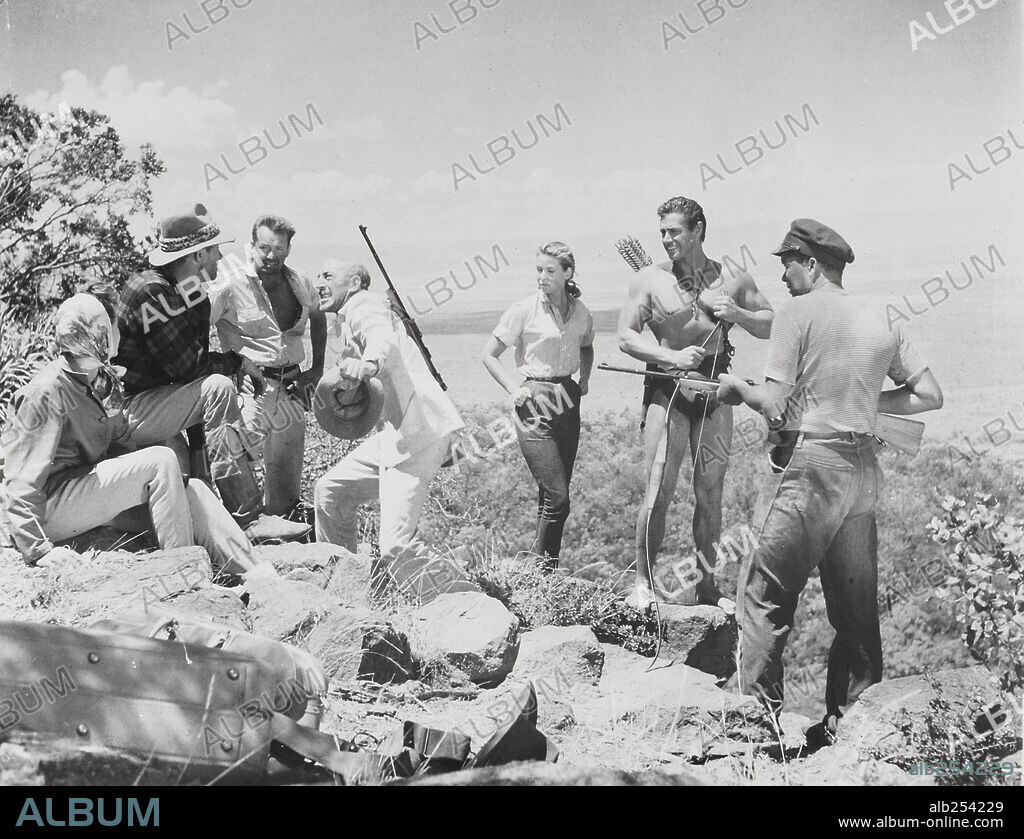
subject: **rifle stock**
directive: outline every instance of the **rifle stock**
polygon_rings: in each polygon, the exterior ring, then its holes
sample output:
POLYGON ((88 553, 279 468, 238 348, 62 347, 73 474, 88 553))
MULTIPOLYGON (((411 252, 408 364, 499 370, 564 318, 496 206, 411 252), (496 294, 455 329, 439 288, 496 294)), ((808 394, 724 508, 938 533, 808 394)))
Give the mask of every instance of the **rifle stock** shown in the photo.
POLYGON ((876 424, 875 436, 897 449, 913 456, 919 452, 925 427, 925 423, 899 416, 879 412, 876 424))
POLYGON ((432 360, 431 354, 424 342, 422 334, 417 324, 402 302, 400 296, 368 235, 366 226, 359 224, 359 229, 388 287, 387 296, 393 310, 403 323, 409 336, 417 346, 429 370, 443 391, 447 391, 447 386, 432 360))

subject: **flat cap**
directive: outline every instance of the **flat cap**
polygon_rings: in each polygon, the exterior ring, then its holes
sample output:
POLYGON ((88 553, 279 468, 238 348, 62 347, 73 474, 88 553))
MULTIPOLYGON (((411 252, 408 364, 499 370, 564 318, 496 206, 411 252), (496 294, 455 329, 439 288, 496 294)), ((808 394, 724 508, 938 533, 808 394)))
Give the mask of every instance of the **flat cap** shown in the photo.
POLYGON ((833 229, 812 219, 795 219, 781 245, 772 253, 777 256, 794 251, 813 258, 827 265, 837 268, 841 268, 854 261, 855 256, 849 244, 833 229))

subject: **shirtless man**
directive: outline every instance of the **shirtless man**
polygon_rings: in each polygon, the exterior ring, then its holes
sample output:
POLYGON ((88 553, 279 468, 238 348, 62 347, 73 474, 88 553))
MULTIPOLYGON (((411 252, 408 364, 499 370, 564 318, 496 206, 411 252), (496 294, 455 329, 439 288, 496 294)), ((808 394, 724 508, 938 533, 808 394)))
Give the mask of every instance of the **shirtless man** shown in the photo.
MULTIPOLYGON (((703 246, 707 225, 703 209, 694 200, 676 196, 658 207, 662 242, 671 262, 642 269, 634 278, 617 326, 620 351, 669 372, 691 371, 712 379, 729 370, 732 350, 726 334, 735 323, 757 338, 768 339, 774 313, 747 271, 724 272, 721 264, 706 257, 703 246), (647 325, 657 341, 642 333, 647 325)), ((688 440, 693 469, 694 514, 693 535, 698 557, 703 564, 696 587, 697 603, 734 608, 716 587, 714 570, 722 523, 722 498, 727 462, 706 456, 710 448, 730 450, 733 425, 732 407, 718 404, 716 397, 677 391, 672 380, 656 379, 645 395, 644 457, 648 486, 647 497, 639 512, 636 533, 636 580, 631 602, 641 613, 649 610, 654 600, 653 568, 664 536, 666 511, 674 494, 688 440)))

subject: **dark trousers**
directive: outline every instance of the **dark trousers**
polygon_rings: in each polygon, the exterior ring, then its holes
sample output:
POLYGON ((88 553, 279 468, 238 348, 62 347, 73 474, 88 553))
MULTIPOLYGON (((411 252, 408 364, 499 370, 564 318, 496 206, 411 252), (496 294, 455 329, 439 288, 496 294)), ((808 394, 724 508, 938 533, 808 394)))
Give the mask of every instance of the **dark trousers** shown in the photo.
POLYGON ((527 381, 524 385, 532 392, 532 398, 517 410, 517 434, 521 449, 539 489, 537 534, 531 551, 539 556, 559 557, 564 527, 570 511, 569 487, 578 447, 580 432, 580 388, 570 377, 553 382, 527 381))
POLYGON ((741 571, 740 626, 740 682, 742 692, 758 696, 768 707, 779 708, 783 700, 783 652, 792 627, 799 597, 813 568, 819 568, 828 619, 836 632, 827 664, 826 703, 828 713, 840 716, 842 707, 854 701, 864 689, 881 680, 883 666, 877 601, 877 534, 875 509, 884 481, 876 460, 878 442, 818 442, 805 440, 797 447, 785 473, 774 477, 760 498, 754 528, 758 535, 757 546, 741 571))

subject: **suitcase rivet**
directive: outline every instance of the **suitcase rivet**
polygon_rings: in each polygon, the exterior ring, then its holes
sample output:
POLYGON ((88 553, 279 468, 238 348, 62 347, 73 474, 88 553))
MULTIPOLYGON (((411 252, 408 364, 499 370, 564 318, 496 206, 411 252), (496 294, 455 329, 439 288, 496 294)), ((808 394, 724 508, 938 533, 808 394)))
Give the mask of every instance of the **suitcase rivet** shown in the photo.
POLYGON ((229 668, 227 672, 228 678, 232 680, 238 680, 239 676, 239 671, 235 668, 229 668))
POLYGON ((99 662, 100 658, 99 654, 94 652, 90 652, 87 656, 89 663, 95 664, 99 662))
POLYGON ((89 732, 88 726, 84 724, 79 724, 76 728, 76 733, 80 736, 88 736, 89 732))
POLYGON ((230 743, 222 743, 221 747, 224 752, 229 752, 233 751, 233 745, 230 743))

